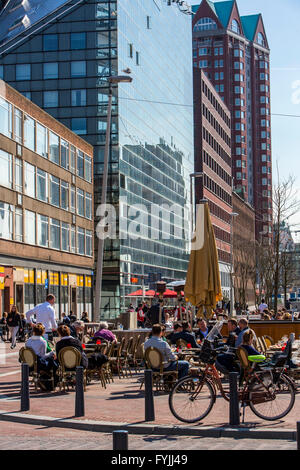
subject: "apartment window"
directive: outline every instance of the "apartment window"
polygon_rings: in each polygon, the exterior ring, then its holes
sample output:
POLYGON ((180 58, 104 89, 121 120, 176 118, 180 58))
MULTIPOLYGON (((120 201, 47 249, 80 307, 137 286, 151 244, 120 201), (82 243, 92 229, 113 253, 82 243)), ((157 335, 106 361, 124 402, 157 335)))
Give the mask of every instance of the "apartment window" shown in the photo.
POLYGON ((24 180, 25 185, 24 186, 25 194, 30 197, 35 198, 36 194, 36 182, 35 184, 36 171, 35 166, 32 165, 26 162, 25 163, 25 168, 24 166, 25 174, 25 182, 24 180))
POLYGON ((71 33, 70 43, 71 47, 71 51, 72 50, 86 49, 86 33, 84 32, 80 32, 78 33, 71 33))
POLYGON ((92 195, 89 193, 85 193, 85 217, 89 219, 92 219, 92 195))
POLYGON ((242 166, 242 164, 241 160, 237 160, 236 162, 236 166, 237 168, 241 168, 242 166))
POLYGON ((13 214, 14 208, 12 205, 2 202, 0 202, 0 238, 2 238, 12 240, 13 236, 13 214))
POLYGON ((44 91, 44 107, 47 108, 54 108, 58 107, 58 91, 44 91))
POLYGON ((59 137, 55 134, 51 132, 49 132, 49 148, 50 160, 55 163, 58 164, 59 164, 60 160, 59 159, 59 137))
POLYGON ((12 108, 11 104, 4 100, 0 97, 0 132, 8 137, 12 137, 12 108))
POLYGON ((207 68, 208 66, 208 61, 206 60, 200 60, 199 63, 199 68, 207 68))
POLYGON ((17 142, 22 143, 23 132, 22 119, 22 113, 19 109, 15 108, 14 109, 14 138, 17 142))
POLYGON ((60 221, 56 219, 52 219, 51 217, 50 222, 50 246, 51 248, 60 250, 60 221))
POLYGON ((15 211, 15 232, 14 239, 17 241, 22 242, 23 240, 23 210, 20 208, 16 208, 15 211))
POLYGON ((35 245, 36 243, 36 214, 33 212, 26 210, 25 211, 25 243, 35 245))
POLYGON ((83 135, 87 134, 87 119, 85 118, 72 118, 71 123, 71 127, 72 131, 78 135, 83 135))
POLYGON ((64 251, 69 251, 70 249, 70 244, 69 240, 70 228, 69 224, 61 222, 61 250, 64 251))
POLYGON ((31 64, 17 64, 16 67, 16 81, 24 81, 31 80, 31 64))
POLYGON ((85 232, 83 228, 78 227, 77 230, 77 250, 78 254, 85 255, 85 232))
POLYGON ((57 79, 58 77, 58 63, 56 62, 52 62, 54 63, 44 63, 43 67, 43 71, 44 79, 57 79))
POLYGON ((61 163, 60 163, 63 168, 68 169, 69 169, 69 143, 66 141, 62 139, 60 139, 60 150, 61 154, 60 157, 61 163))
POLYGON ((84 191, 80 189, 77 188, 77 214, 80 216, 84 217, 84 191))
POLYGON ((263 155, 261 156, 262 162, 266 162, 267 160, 267 156, 265 155, 263 155))
POLYGON ((48 158, 48 145, 47 130, 45 127, 38 123, 36 123, 36 136, 37 140, 36 145, 36 152, 40 155, 46 158, 48 158))
POLYGON ((12 187, 12 155, 2 150, 0 150, 0 185, 3 186, 10 188, 12 187))
POLYGON ((72 99, 72 106, 85 106, 86 104, 86 90, 84 89, 80 89, 82 90, 73 90, 71 91, 72 99))
POLYGON ((92 243, 92 232, 87 230, 86 231, 86 255, 88 256, 92 256, 93 252, 92 243))
POLYGON ((262 185, 265 186, 268 184, 267 178, 262 178, 262 185))
POLYGON ((265 167, 262 167, 262 173, 265 174, 267 173, 267 167, 263 166, 265 167))
POLYGON ((43 50, 46 51, 56 51, 58 48, 58 38, 57 34, 48 34, 43 36, 43 50))
POLYGON ((85 177, 86 181, 91 182, 92 182, 92 160, 90 156, 85 155, 85 177))
POLYGON ((84 61, 73 61, 75 62, 71 62, 71 77, 84 77, 86 74, 86 62, 84 61))
POLYGON ((61 181, 61 208, 67 210, 68 210, 69 204, 69 183, 64 181, 61 181))
POLYGON ((60 205, 60 184, 59 178, 50 175, 50 203, 55 206, 59 207, 60 205))
POLYGON ((14 162, 14 176, 15 182, 14 186, 16 190, 17 191, 21 193, 23 192, 23 167, 22 160, 19 158, 15 157, 14 162))
POLYGON ((232 21, 231 28, 232 31, 238 34, 240 34, 240 26, 237 20, 233 19, 232 21))
POLYGON ((48 202, 48 180, 47 173, 41 169, 37 169, 37 199, 38 199, 44 202, 48 202))
POLYGON ((38 239, 37 241, 39 246, 48 247, 49 241, 48 233, 48 229, 49 221, 47 216, 45 216, 38 214, 37 217, 37 235, 38 239))
POLYGON ((77 153, 77 176, 79 176, 82 178, 84 178, 84 154, 82 151, 78 150, 77 153))
POLYGON ((204 56, 208 54, 208 48, 199 48, 199 56, 204 56))

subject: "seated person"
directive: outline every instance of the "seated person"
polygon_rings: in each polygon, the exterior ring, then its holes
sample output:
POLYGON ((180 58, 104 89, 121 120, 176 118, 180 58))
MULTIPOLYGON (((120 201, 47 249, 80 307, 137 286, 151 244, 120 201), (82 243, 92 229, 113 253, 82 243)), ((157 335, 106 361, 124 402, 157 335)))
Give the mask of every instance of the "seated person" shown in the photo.
MULTIPOLYGON (((152 336, 144 344, 144 350, 146 351, 148 347, 153 347, 160 350, 162 354, 164 363, 165 362, 167 363, 163 365, 164 371, 175 371, 177 368, 177 356, 174 355, 170 347, 167 342, 163 341, 161 337, 162 335, 162 328, 160 324, 155 324, 152 328, 152 336)), ((189 367, 189 363, 186 361, 178 361, 178 380, 188 375, 189 367)))
MULTIPOLYGON (((34 351, 37 356, 38 372, 42 371, 49 372, 53 369, 54 377, 54 382, 56 386, 58 379, 56 372, 58 368, 58 364, 56 361, 56 356, 54 351, 47 352, 48 348, 48 344, 46 340, 42 337, 45 332, 45 328, 42 323, 38 323, 33 326, 33 335, 29 338, 25 344, 25 348, 30 348, 34 351)), ((40 381, 40 385, 42 389, 47 390, 46 383, 40 381)))
MULTIPOLYGON (((235 353, 228 352, 218 355, 217 359, 216 364, 217 369, 224 373, 235 372, 240 372, 240 368, 236 362, 236 357, 235 353)), ((246 350, 248 356, 255 356, 261 354, 254 348, 253 343, 255 336, 254 330, 249 329, 244 332, 241 346, 240 347, 246 350)))
POLYGON ((182 332, 182 324, 178 322, 175 322, 173 326, 173 332, 167 335, 166 338, 169 341, 173 344, 177 343, 175 342, 173 342, 173 338, 174 334, 181 332, 182 332))
MULTIPOLYGON (((247 318, 241 318, 238 323, 238 325, 240 332, 239 332, 235 343, 235 347, 237 347, 241 345, 243 341, 243 337, 244 333, 250 329, 249 327, 247 318)), ((254 339, 253 341, 256 346, 257 343, 257 339, 255 334, 253 331, 254 335, 254 339)))
POLYGON ((196 322, 196 327, 198 327, 198 329, 195 334, 197 339, 200 339, 202 342, 211 330, 213 325, 207 326, 207 322, 202 318, 198 318, 196 322))
POLYGON ((73 324, 69 325, 70 333, 74 338, 80 339, 83 333, 84 329, 84 322, 79 320, 76 320, 73 324))
POLYGON ((192 331, 191 326, 188 322, 182 322, 182 331, 177 333, 174 333, 172 337, 172 343, 176 344, 176 341, 180 339, 184 340, 187 344, 191 344, 192 349, 193 348, 200 348, 196 341, 195 335, 192 331))
POLYGON ((97 339, 99 338, 109 342, 116 342, 117 340, 116 336, 108 329, 108 323, 106 322, 100 322, 99 326, 99 330, 94 334, 94 338, 92 339, 97 339))
POLYGON ((58 358, 59 353, 63 348, 71 346, 72 347, 76 348, 81 354, 81 364, 79 364, 85 368, 89 367, 88 366, 88 359, 83 350, 81 343, 78 339, 71 336, 70 329, 67 325, 60 325, 57 330, 60 339, 56 344, 56 354, 58 358))
POLYGON ((238 335, 240 331, 239 327, 238 329, 238 324, 237 320, 232 318, 233 319, 228 320, 227 326, 228 328, 228 336, 227 340, 225 344, 230 347, 235 347, 236 340, 238 335))
POLYGON ((260 355, 261 353, 256 350, 253 345, 255 334, 253 330, 249 329, 244 333, 242 342, 241 347, 246 350, 246 351, 249 357, 250 356, 260 355))

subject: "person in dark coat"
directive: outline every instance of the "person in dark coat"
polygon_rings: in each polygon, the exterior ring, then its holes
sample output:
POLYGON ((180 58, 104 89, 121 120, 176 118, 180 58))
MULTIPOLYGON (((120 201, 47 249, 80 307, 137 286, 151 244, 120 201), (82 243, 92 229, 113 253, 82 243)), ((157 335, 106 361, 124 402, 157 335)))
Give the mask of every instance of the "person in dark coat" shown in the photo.
MULTIPOLYGON (((145 325, 147 327, 154 325, 159 323, 159 315, 160 307, 159 303, 156 304, 151 306, 149 310, 148 310, 146 314, 145 325)), ((164 323, 165 321, 163 309, 162 310, 162 317, 161 322, 164 323)))
POLYGON ((201 347, 197 344, 195 335, 192 331, 191 329, 191 325, 187 322, 182 322, 182 331, 178 333, 174 333, 171 340, 173 344, 176 344, 176 341, 180 339, 184 340, 187 344, 191 344, 192 349, 193 348, 199 348, 201 347))

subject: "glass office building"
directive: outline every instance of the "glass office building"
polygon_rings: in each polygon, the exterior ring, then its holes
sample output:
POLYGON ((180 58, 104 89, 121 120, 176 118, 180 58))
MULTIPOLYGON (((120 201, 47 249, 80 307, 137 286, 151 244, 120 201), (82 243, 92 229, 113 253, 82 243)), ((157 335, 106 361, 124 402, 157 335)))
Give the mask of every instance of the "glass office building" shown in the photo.
POLYGON ((133 81, 113 87, 113 100, 108 191, 108 202, 112 202, 117 209, 116 224, 116 239, 106 239, 103 286, 102 315, 106 317, 116 317, 124 307, 125 296, 142 285, 142 275, 148 285, 148 274, 156 274, 166 281, 185 278, 189 253, 188 212, 185 208, 190 202, 190 176, 194 168, 193 137, 193 107, 191 18, 165 0, 67 1, 56 0, 49 2, 30 0, 21 3, 17 0, 9 2, 0 15, 0 74, 6 81, 94 146, 95 210, 100 202, 102 181, 108 98, 108 76, 120 74, 129 67, 133 81))

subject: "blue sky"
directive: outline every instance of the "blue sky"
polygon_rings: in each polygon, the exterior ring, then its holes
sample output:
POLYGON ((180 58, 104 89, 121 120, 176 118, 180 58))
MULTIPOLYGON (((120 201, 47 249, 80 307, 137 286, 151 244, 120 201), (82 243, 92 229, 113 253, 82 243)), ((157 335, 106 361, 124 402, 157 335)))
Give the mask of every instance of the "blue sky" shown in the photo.
MULTIPOLYGON (((300 176, 299 172, 300 162, 300 56, 298 46, 300 34, 300 0, 237 0, 240 15, 261 13, 262 14, 271 53, 271 114, 287 114, 298 115, 299 118, 272 116, 272 145, 273 167, 273 176, 277 181, 277 161, 278 163, 280 177, 286 178, 291 174, 297 177, 296 184, 300 196, 300 176)), ((300 215, 292 221, 300 224, 300 215)), ((193 5, 201 3, 200 1, 190 0, 193 5)), ((300 226, 296 230, 300 230, 300 226)))

